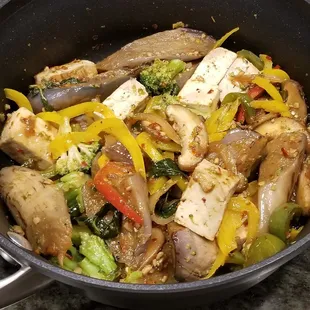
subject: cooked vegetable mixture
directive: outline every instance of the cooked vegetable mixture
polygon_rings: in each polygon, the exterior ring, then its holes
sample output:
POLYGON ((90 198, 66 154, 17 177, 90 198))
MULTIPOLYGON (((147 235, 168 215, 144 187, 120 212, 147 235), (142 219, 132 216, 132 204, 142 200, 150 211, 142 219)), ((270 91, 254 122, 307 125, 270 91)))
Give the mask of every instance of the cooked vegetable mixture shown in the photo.
POLYGON ((96 64, 88 60, 76 60, 60 66, 47 67, 35 76, 35 84, 29 86, 28 97, 13 89, 4 89, 7 99, 15 103, 19 108, 5 115, 5 122, 0 140, 0 149, 15 161, 15 165, 3 168, 0 172, 0 193, 15 220, 11 227, 11 232, 27 239, 33 251, 69 271, 104 280, 134 283, 157 284, 199 280, 252 265, 274 255, 295 241, 310 213, 310 137, 306 126, 307 108, 301 86, 265 54, 257 55, 247 50, 234 52, 220 46, 239 28, 234 29, 218 41, 201 31, 185 28, 176 28, 136 40, 96 64))

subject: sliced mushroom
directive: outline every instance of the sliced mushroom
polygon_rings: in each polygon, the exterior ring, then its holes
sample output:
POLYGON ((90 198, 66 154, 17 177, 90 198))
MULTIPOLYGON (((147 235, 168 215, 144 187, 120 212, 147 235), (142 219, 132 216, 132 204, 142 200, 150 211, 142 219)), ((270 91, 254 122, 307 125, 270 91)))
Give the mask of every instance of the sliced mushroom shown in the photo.
POLYGON ((147 246, 146 251, 141 261, 139 268, 140 270, 147 265, 151 263, 163 246, 165 241, 165 237, 161 229, 157 228, 152 228, 152 234, 147 246))
POLYGON ((171 235, 175 249, 175 276, 178 281, 189 281, 201 279, 202 277, 206 276, 216 258, 218 252, 218 248, 215 241, 210 241, 203 238, 188 229, 174 223, 168 224, 168 229, 171 235))
POLYGON ((71 241, 72 227, 65 198, 63 192, 56 187, 51 180, 43 178, 38 172, 27 168, 16 166, 3 168, 0 172, 0 194, 5 201, 17 223, 25 232, 27 237, 35 252, 47 255, 57 256, 61 264, 66 251, 71 247, 71 241))
POLYGON ((253 130, 264 123, 278 117, 278 114, 274 113, 267 113, 263 110, 261 109, 257 109, 255 115, 250 117, 246 116, 246 120, 248 125, 244 126, 245 127, 251 130, 253 130))
POLYGON ((307 151, 309 154, 310 150, 310 135, 306 127, 297 121, 291 118, 281 117, 280 117, 264 123, 256 128, 255 131, 268 138, 268 140, 271 140, 277 137, 283 133, 301 132, 302 133, 306 136, 307 140, 307 151))
POLYGON ((307 116, 307 106, 304 98, 304 94, 301 87, 299 83, 293 80, 288 80, 283 83, 282 89, 287 92, 287 98, 286 103, 290 108, 290 110, 293 116, 304 125, 306 124, 307 116))
POLYGON ((250 176, 251 172, 255 170, 265 155, 265 148, 267 141, 267 139, 256 132, 248 130, 243 130, 236 128, 237 129, 230 130, 224 138, 220 141, 215 143, 211 143, 209 147, 209 152, 207 159, 211 160, 212 162, 217 163, 222 167, 240 176, 241 178, 236 192, 240 192, 246 188, 247 184, 247 178, 250 176))
POLYGON ((203 122, 200 117, 195 114, 188 109, 180 105, 171 105, 167 107, 166 112, 170 121, 174 123, 174 128, 179 134, 181 139, 181 143, 182 149, 181 154, 178 158, 178 164, 181 169, 187 171, 193 171, 197 165, 204 157, 207 151, 208 145, 208 138, 206 130, 203 122))
POLYGON ((304 162, 303 165, 302 170, 299 176, 297 188, 296 198, 296 202, 302 207, 304 215, 309 216, 310 214, 310 156, 308 156, 304 162))
POLYGON ((293 132, 282 134, 267 144, 267 156, 260 166, 258 183, 259 187, 258 194, 258 205, 260 212, 260 232, 263 233, 268 231, 268 227, 269 219, 274 209, 280 205, 289 201, 295 186, 303 161, 306 147, 306 136, 301 132, 293 132))
POLYGON ((144 252, 146 243, 151 236, 152 232, 152 223, 149 206, 148 190, 146 182, 143 178, 139 173, 134 173, 123 178, 118 188, 124 199, 129 205, 133 206, 136 211, 142 216, 143 220, 143 228, 141 227, 138 231, 139 246, 136 250, 136 254, 144 252))

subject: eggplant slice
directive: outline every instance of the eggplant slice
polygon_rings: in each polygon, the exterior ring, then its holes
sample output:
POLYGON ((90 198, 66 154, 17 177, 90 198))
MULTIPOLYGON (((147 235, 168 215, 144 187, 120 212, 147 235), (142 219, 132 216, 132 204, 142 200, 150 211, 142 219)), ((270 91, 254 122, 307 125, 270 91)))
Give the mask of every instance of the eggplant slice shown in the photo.
MULTIPOLYGON (((60 110, 80 103, 89 101, 98 96, 100 97, 100 101, 102 101, 112 94, 113 91, 132 77, 136 77, 139 72, 139 69, 135 70, 123 70, 112 70, 98 75, 90 79, 84 83, 74 84, 67 87, 46 88, 42 92, 48 103, 55 111, 60 110)), ((33 95, 29 93, 28 97, 35 113, 41 112, 44 106, 40 94, 33 95)))
POLYGON ((63 192, 56 187, 51 180, 43 178, 40 173, 24 167, 16 166, 4 167, 0 172, 0 193, 10 210, 18 225, 20 225, 25 232, 28 240, 37 254, 57 256, 61 265, 65 254, 71 245, 71 241, 72 227, 65 198, 63 192))
POLYGON ((180 59, 184 61, 190 61, 204 57, 213 47, 216 42, 214 38, 201 31, 187 28, 180 28, 173 30, 169 30, 157 33, 134 41, 126 45, 116 52, 98 63, 97 64, 97 70, 101 72, 123 68, 135 68, 151 62, 156 59, 163 59, 167 60, 176 59, 180 59))
POLYGON ((258 194, 258 205, 260 212, 260 232, 263 233, 268 231, 269 218, 274 210, 280 205, 289 201, 293 192, 299 174, 301 169, 305 154, 306 146, 306 136, 300 132, 292 132, 282 134, 267 144, 267 156, 260 166, 258 183, 259 187, 258 194))

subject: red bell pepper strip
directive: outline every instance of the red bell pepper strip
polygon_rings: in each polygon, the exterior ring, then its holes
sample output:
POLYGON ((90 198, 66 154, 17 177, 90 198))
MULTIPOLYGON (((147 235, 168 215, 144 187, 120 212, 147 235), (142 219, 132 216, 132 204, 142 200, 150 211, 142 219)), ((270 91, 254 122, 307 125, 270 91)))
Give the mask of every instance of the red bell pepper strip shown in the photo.
POLYGON ((95 176, 94 180, 94 184, 96 188, 105 198, 109 202, 117 209, 126 216, 135 222, 143 225, 143 218, 130 206, 126 202, 122 196, 117 190, 114 186, 109 183, 108 178, 109 175, 121 176, 126 174, 126 170, 130 170, 130 165, 121 163, 116 163, 110 162, 102 168, 95 176))
POLYGON ((94 182, 97 190, 104 196, 106 200, 112 204, 113 206, 130 219, 137 223, 142 224, 143 224, 143 220, 141 216, 136 213, 124 200, 123 198, 114 187, 107 182, 103 181, 104 180, 99 180, 95 178, 94 182))
POLYGON ((256 85, 252 87, 248 90, 248 95, 253 99, 255 99, 259 97, 263 94, 265 90, 261 87, 256 85))
POLYGON ((238 109, 237 115, 236 117, 236 121, 242 124, 245 122, 245 110, 243 106, 244 105, 240 105, 238 109))

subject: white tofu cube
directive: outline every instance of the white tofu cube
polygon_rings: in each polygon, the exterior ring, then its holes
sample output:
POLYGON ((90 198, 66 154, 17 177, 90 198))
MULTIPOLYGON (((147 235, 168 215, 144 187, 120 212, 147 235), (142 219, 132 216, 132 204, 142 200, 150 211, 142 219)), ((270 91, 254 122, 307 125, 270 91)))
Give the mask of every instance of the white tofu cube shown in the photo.
POLYGON ((46 66, 43 71, 39 73, 35 76, 35 80, 36 84, 41 84, 49 81, 54 82, 60 82, 69 78, 75 78, 83 81, 89 78, 91 78, 98 74, 96 66, 93 62, 86 60, 75 60, 71 62, 60 66, 55 66, 50 68, 46 66))
POLYGON ((216 110, 219 99, 219 90, 217 86, 224 76, 231 65, 237 57, 237 54, 221 47, 211 51, 206 55, 198 66, 191 78, 186 83, 179 93, 180 101, 184 103, 190 107, 206 113, 210 113, 216 110))
POLYGON ((247 60, 243 58, 237 58, 233 63, 222 80, 219 85, 220 96, 220 100, 223 101, 224 98, 227 94, 235 92, 244 92, 241 85, 237 82, 233 80, 233 76, 236 76, 240 74, 251 75, 255 74, 253 75, 259 74, 259 70, 250 62, 247 60))
POLYGON ((220 225, 228 202, 232 196, 239 181, 239 177, 232 173, 204 159, 195 169, 191 177, 187 188, 183 194, 175 215, 175 222, 188 228, 199 235, 213 241, 218 231, 220 225))
POLYGON ((20 164, 24 164, 26 162, 32 163, 31 167, 40 170, 44 170, 51 166, 53 162, 49 148, 49 144, 57 136, 57 129, 53 127, 49 124, 36 116, 26 108, 19 108, 17 111, 13 112, 11 116, 5 124, 0 139, 0 149, 20 164))
POLYGON ((102 102, 107 106, 114 112, 115 116, 121 119, 124 119, 130 116, 133 112, 142 108, 145 103, 145 99, 149 96, 144 86, 135 79, 130 79, 123 84, 118 88, 107 98, 102 102))

